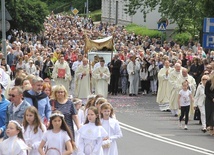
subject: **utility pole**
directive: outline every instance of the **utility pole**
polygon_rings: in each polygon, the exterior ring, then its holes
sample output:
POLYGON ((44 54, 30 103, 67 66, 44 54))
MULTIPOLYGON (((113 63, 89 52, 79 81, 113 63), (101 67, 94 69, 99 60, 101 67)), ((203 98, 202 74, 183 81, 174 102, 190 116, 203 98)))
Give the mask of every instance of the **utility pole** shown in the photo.
POLYGON ((4 56, 6 60, 7 55, 6 50, 6 33, 5 18, 5 0, 1 0, 1 4, 2 18, 2 51, 4 55, 4 56))
POLYGON ((88 3, 90 2, 87 0, 86 3, 86 13, 88 18, 89 14, 89 7, 88 9, 89 5, 88 3))

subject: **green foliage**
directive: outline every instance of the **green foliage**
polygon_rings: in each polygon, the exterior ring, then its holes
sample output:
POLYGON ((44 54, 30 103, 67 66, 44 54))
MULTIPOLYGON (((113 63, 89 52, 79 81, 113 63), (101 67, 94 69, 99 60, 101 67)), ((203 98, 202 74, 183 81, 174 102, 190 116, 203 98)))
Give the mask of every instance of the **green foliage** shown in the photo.
POLYGON ((6 6, 11 15, 13 19, 11 22, 10 20, 11 28, 12 29, 16 28, 14 29, 22 30, 27 32, 31 32, 38 33, 43 29, 43 25, 45 17, 49 14, 46 3, 40 1, 32 0, 21 0, 19 1, 12 1, 13 3, 10 2, 10 6, 9 4, 8 6, 6 2, 6 6))
MULTIPOLYGON (((130 24, 126 26, 125 29, 130 33, 134 32, 135 34, 144 36, 148 36, 152 38, 156 38, 161 37, 162 33, 162 32, 155 30, 151 30, 145 27, 142 27, 135 24, 130 24)), ((164 36, 165 38, 165 35, 164 36)))
POLYGON ((187 45, 190 39, 192 39, 192 35, 189 33, 181 33, 174 35, 173 38, 175 41, 181 45, 187 45))
MULTIPOLYGON (((49 7, 48 6, 49 10, 50 11, 54 11, 54 13, 69 12, 71 12, 71 6, 74 9, 75 8, 79 10, 79 13, 83 14, 84 13, 86 9, 85 8, 85 4, 86 0, 58 0, 60 1, 52 0, 41 0, 47 3, 49 7)), ((101 8, 101 0, 89 0, 89 11, 92 11, 97 10, 101 8)))
MULTIPOLYGON (((89 15, 92 19, 94 21, 101 21, 101 10, 95 10, 97 11, 90 12, 89 15)), ((77 14, 82 17, 86 17, 88 15, 84 14, 77 14)))
POLYGON ((178 0, 174 1, 170 0, 129 0, 129 2, 125 11, 131 15, 132 15, 136 13, 139 8, 143 14, 146 14, 150 12, 158 7, 158 11, 160 12, 162 16, 168 18, 170 22, 170 23, 174 23, 178 24, 177 33, 189 32, 193 35, 197 34, 202 30, 203 22, 203 18, 206 17, 213 17, 214 15, 214 11, 213 7, 214 5, 214 1, 212 0, 178 0))
POLYGON ((93 21, 101 21, 101 10, 97 10, 95 11, 90 13, 90 15, 93 21))

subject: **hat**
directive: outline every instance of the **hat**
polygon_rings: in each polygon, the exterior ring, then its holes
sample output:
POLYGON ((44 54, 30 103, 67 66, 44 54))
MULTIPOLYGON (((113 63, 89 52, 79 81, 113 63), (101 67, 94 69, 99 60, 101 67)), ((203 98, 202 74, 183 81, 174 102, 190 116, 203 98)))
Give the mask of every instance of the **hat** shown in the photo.
POLYGON ((29 63, 33 63, 33 60, 29 60, 29 63))
POLYGON ((5 91, 5 87, 1 84, 3 83, 0 83, 1 89, 4 89, 5 91))

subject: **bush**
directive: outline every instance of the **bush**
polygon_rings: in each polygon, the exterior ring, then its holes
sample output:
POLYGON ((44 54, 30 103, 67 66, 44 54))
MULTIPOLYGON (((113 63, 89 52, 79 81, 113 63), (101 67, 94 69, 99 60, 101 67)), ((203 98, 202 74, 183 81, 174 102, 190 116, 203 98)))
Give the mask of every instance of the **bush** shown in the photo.
POLYGON ((151 38, 156 38, 160 37, 161 39, 161 35, 164 39, 165 38, 165 34, 164 34, 161 32, 157 30, 151 30, 145 27, 140 26, 135 24, 130 24, 126 26, 125 29, 130 33, 134 32, 135 34, 145 36, 149 36, 151 38))
POLYGON ((93 21, 101 21, 101 14, 95 14, 91 15, 91 17, 93 21))
POLYGON ((186 32, 184 33, 180 33, 173 36, 173 40, 179 44, 182 45, 187 45, 190 39, 192 39, 192 37, 190 33, 186 32))

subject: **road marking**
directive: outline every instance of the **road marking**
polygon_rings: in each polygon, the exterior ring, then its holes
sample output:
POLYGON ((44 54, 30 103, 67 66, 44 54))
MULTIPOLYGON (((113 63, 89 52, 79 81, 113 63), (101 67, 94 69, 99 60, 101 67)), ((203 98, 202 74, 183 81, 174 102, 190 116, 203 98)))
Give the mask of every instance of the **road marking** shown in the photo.
POLYGON ((207 155, 213 155, 214 153, 214 151, 205 149, 203 148, 192 145, 185 143, 174 140, 155 134, 139 129, 126 124, 121 122, 119 122, 121 127, 122 128, 126 130, 140 135, 146 137, 160 141, 166 143, 180 147, 190 150, 201 153, 207 155))

